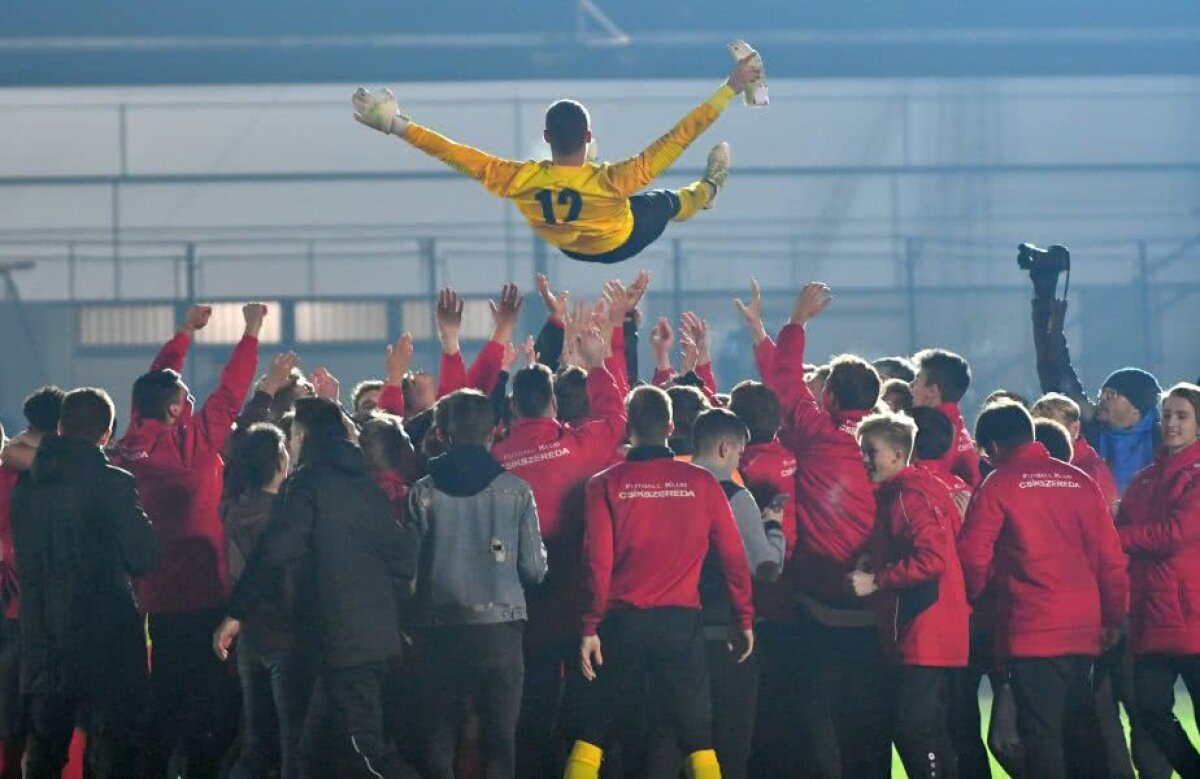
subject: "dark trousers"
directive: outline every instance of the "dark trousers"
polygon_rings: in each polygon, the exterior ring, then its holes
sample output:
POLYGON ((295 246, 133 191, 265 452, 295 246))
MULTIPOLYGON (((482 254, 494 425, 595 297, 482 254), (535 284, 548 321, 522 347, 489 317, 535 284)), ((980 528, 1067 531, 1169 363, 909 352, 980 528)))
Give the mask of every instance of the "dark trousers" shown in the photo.
MULTIPOLYGON (((748 776, 748 766, 753 740, 759 688, 759 664, 756 654, 739 664, 736 656, 729 651, 724 628, 716 628, 719 639, 710 633, 706 635, 705 646, 710 682, 713 718, 713 739, 722 775, 725 779, 743 779, 748 776)), ((666 738, 659 729, 654 738, 649 776, 679 776, 683 756, 677 746, 674 738, 666 738)), ((705 631, 714 631, 710 625, 705 631)))
MULTIPOLYGON (((1170 779, 1172 772, 1171 764, 1156 743, 1142 720, 1137 701, 1135 674, 1135 659, 1127 639, 1097 661, 1097 687, 1099 692, 1104 679, 1111 679, 1112 696, 1124 706, 1130 723, 1130 743, 1133 764, 1140 779, 1170 779)), ((1110 737, 1106 735, 1106 747, 1109 743, 1110 737)))
POLYGON ((897 703, 894 742, 909 779, 924 777, 928 779, 958 779, 957 756, 950 730, 950 700, 952 679, 959 669, 910 666, 901 666, 897 673, 897 703))
POLYGON ((163 779, 174 759, 187 765, 182 774, 187 779, 216 778, 219 773, 221 760, 235 739, 238 718, 236 712, 237 680, 212 652, 212 634, 223 618, 223 612, 219 610, 149 616, 149 631, 152 644, 150 681, 151 703, 148 713, 148 736, 143 769, 147 779, 163 779))
POLYGON ((1107 770, 1104 750, 1099 747, 1100 731, 1093 700, 1092 673, 1094 658, 1083 656, 1063 656, 1043 658, 1014 658, 1009 661, 1010 680, 1017 709, 1017 729, 1026 755, 1023 776, 1032 779, 1064 779, 1068 777, 1092 778, 1106 776, 1107 770))
POLYGON ((582 254, 563 250, 562 253, 573 259, 594 263, 609 264, 620 262, 632 258, 649 246, 661 236, 670 221, 679 213, 681 205, 678 195, 669 190, 652 190, 629 198, 633 219, 633 230, 624 243, 606 253, 594 255, 582 254))
POLYGON ((578 673, 578 638, 567 641, 535 646, 526 645, 524 651, 524 682, 517 732, 517 776, 530 779, 558 779, 563 773, 565 751, 564 726, 564 706, 567 702, 565 681, 568 676, 578 673))
POLYGON ((1200 756, 1174 714, 1174 690, 1177 678, 1181 677, 1194 703, 1200 698, 1200 655, 1142 655, 1135 659, 1135 674, 1136 700, 1142 723, 1157 746, 1164 754, 1176 772, 1186 779, 1200 778, 1200 756))
POLYGON ((67 762, 69 749, 77 722, 82 722, 87 728, 88 737, 85 761, 89 779, 125 779, 136 775, 137 756, 136 721, 141 712, 121 702, 122 695, 116 694, 110 696, 96 696, 95 708, 82 698, 57 695, 35 695, 30 697, 30 738, 26 759, 27 763, 25 775, 28 779, 58 779, 67 762), (104 708, 114 703, 120 703, 120 708, 104 708))
POLYGON ((469 700, 473 700, 480 720, 480 744, 484 778, 491 779, 514 776, 516 763, 516 734, 524 677, 522 621, 495 624, 458 626, 429 629, 422 634, 421 641, 429 687, 424 700, 430 715, 427 756, 427 775, 435 779, 454 779, 459 734, 469 700))
POLYGON ((796 713, 796 747, 804 757, 801 775, 831 779, 870 779, 890 776, 894 687, 893 668, 884 660, 876 628, 833 628, 817 622, 805 608, 798 610, 799 649, 804 661, 798 677, 802 705, 796 713))
POLYGON ((800 774, 799 766, 805 757, 795 749, 795 732, 790 719, 802 704, 796 679, 801 665, 808 660, 800 655, 798 630, 794 623, 763 622, 756 625, 756 656, 759 670, 759 691, 753 738, 753 748, 749 766, 749 775, 766 779, 783 779, 800 774))
POLYGON ((982 663, 977 661, 974 652, 968 667, 953 671, 950 679, 951 737, 954 742, 959 775, 963 779, 991 779, 990 763, 983 739, 979 695, 980 684, 985 674, 982 663))
MULTIPOLYGON (((1101 740, 1106 757, 1107 779, 1136 779, 1125 732, 1120 717, 1120 706, 1117 692, 1122 671, 1121 664, 1123 645, 1115 648, 1097 658, 1094 671, 1093 686, 1094 704, 1100 729, 1101 740)), ((1131 712, 1131 738, 1136 741, 1145 739, 1145 734, 1135 712, 1131 712)), ((1150 779, 1149 773, 1144 779, 1150 779)))
POLYGON ((20 691, 20 640, 18 619, 0 619, 0 779, 21 779, 21 763, 27 731, 25 700, 20 691))
POLYGON ((304 725, 301 743, 300 776, 312 779, 325 779, 329 777, 358 777, 373 779, 416 776, 415 772, 398 758, 384 737, 381 695, 386 669, 383 662, 346 668, 322 669, 318 672, 304 725))
POLYGON ((261 649, 243 635, 237 647, 237 662, 242 691, 244 737, 241 754, 231 773, 231 779, 256 779, 263 776, 277 774, 284 779, 294 779, 299 776, 299 744, 312 686, 312 663, 297 649, 277 650, 261 649))
POLYGON ((599 628, 604 664, 597 669, 597 679, 582 688, 580 704, 580 721, 576 738, 602 747, 606 746, 625 700, 636 698, 643 683, 658 697, 654 710, 664 712, 664 731, 674 734, 684 755, 713 748, 711 697, 703 636, 700 627, 700 611, 686 608, 658 608, 654 609, 624 609, 610 612, 599 628))

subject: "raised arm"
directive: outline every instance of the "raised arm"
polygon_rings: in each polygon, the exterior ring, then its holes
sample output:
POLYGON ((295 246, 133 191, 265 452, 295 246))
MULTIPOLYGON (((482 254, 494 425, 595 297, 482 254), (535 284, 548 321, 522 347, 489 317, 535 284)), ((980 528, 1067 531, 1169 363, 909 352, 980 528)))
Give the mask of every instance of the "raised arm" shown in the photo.
POLYGON ((381 95, 374 95, 360 87, 352 97, 356 120, 372 129, 402 138, 418 149, 440 160, 457 171, 480 182, 489 192, 502 197, 508 196, 511 183, 525 164, 495 156, 453 141, 429 129, 413 123, 399 112, 395 97, 387 88, 381 95))
POLYGON ((197 444, 215 452, 222 451, 251 386, 257 368, 258 340, 268 308, 260 303, 250 303, 243 307, 245 326, 243 338, 235 347, 222 373, 218 387, 209 396, 196 416, 197 444))
POLYGON ((625 195, 631 195, 641 190, 670 167, 690 144, 714 122, 732 99, 748 85, 762 75, 761 63, 752 55, 736 63, 728 79, 710 98, 690 112, 668 132, 653 143, 638 155, 608 167, 609 181, 618 192, 625 195))
POLYGON ((831 418, 820 407, 804 379, 804 356, 806 345, 805 327, 810 320, 821 313, 831 303, 832 295, 828 286, 817 281, 806 285, 797 298, 789 324, 781 331, 775 356, 771 387, 779 396, 783 414, 784 442, 794 448, 805 443, 807 439, 834 430, 831 418))
POLYGON ((385 385, 379 399, 379 408, 383 411, 403 419, 405 411, 404 397, 402 388, 404 379, 409 369, 414 350, 412 334, 404 333, 394 345, 387 346, 385 366, 385 385))

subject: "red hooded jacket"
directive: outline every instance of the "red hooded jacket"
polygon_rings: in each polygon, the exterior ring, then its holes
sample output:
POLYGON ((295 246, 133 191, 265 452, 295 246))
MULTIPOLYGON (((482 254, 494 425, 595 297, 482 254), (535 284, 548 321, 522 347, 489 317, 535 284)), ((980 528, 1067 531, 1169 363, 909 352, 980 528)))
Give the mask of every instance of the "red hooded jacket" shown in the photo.
POLYGON ((797 528, 797 554, 793 563, 798 589, 838 605, 852 607, 856 605, 846 588, 845 578, 868 548, 875 524, 876 503, 874 485, 870 482, 855 435, 858 424, 871 411, 822 411, 803 379, 805 332, 800 325, 788 325, 780 332, 773 373, 777 382, 773 388, 780 398, 784 422, 780 440, 796 456, 795 513, 797 528))
POLYGON ((584 491, 587 481, 609 465, 625 432, 627 413, 616 379, 606 368, 589 370, 586 384, 592 419, 580 426, 569 427, 552 418, 523 418, 513 420, 508 438, 493 445, 492 453, 502 466, 530 484, 537 507, 542 539, 547 551, 548 573, 543 585, 526 593, 529 612, 527 641, 563 639, 577 636, 583 606, 582 593, 583 578, 581 557, 584 521, 584 491))
POLYGON ((1053 459, 1040 443, 1033 442, 1016 449, 983 483, 972 498, 958 546, 969 599, 975 600, 993 580, 997 601, 996 641, 999 658, 1099 655, 1101 630, 1119 628, 1127 612, 1129 582, 1126 559, 1106 504, 1096 484, 1076 467, 1053 459))
POLYGON ((910 466, 877 489, 878 516, 871 555, 880 592, 875 600, 885 649, 902 665, 941 667, 966 667, 969 655, 969 609, 955 543, 954 529, 959 513, 947 487, 928 471, 910 466))
POLYGON ((949 418, 954 426, 955 436, 950 449, 941 460, 949 471, 960 478, 973 488, 981 483, 980 456, 970 433, 966 428, 958 403, 944 403, 937 407, 949 418))
POLYGON ((1095 481, 1106 501, 1110 507, 1115 506, 1119 498, 1116 482, 1109 466, 1096 450, 1081 436, 1074 442, 1072 464, 1082 470, 1095 481))
POLYGON ((1132 600, 1131 638, 1133 651, 1139 654, 1157 653, 1187 655, 1200 654, 1200 443, 1195 443, 1174 455, 1161 452, 1153 463, 1141 471, 1130 484, 1121 503, 1117 521, 1121 541, 1131 560, 1132 600))
MULTIPOLYGON (((153 525, 162 552, 155 570, 135 581, 140 606, 150 614, 166 614, 222 608, 229 593, 225 535, 218 511, 223 485, 223 462, 221 454, 256 373, 258 340, 247 335, 237 344, 220 378, 220 383, 198 412, 193 413, 193 400, 189 395, 182 415, 173 426, 160 420, 144 420, 134 411, 128 431, 118 444, 113 463, 133 473, 142 504, 153 525)), ((182 369, 190 340, 186 334, 177 334, 160 352, 149 370, 182 369)))
POLYGON ((671 450, 665 447, 635 447, 626 460, 593 477, 587 484, 584 547, 589 603, 583 622, 583 636, 595 635, 608 610, 622 608, 645 609, 664 607, 700 608, 699 584, 701 569, 711 546, 717 553, 734 612, 732 622, 743 630, 752 628, 753 616, 751 576, 744 546, 724 490, 713 475, 701 467, 675 461, 671 450))
MULTIPOLYGON (((748 445, 740 459, 739 470, 745 484, 760 507, 765 507, 780 493, 791 497, 784 506, 781 524, 786 543, 787 561, 792 558, 797 535, 796 523, 795 478, 797 467, 796 457, 776 439, 765 443, 748 445)), ((781 575, 775 582, 759 583, 755 586, 755 609, 763 618, 775 622, 791 622, 795 621, 794 586, 786 575, 781 575)))
MULTIPOLYGON (((950 471, 942 460, 914 461, 913 466, 927 473, 943 484, 949 491, 952 498, 959 496, 965 501, 969 501, 974 489, 962 479, 950 471)), ((952 521, 955 539, 961 534, 963 515, 960 511, 956 513, 952 521)))

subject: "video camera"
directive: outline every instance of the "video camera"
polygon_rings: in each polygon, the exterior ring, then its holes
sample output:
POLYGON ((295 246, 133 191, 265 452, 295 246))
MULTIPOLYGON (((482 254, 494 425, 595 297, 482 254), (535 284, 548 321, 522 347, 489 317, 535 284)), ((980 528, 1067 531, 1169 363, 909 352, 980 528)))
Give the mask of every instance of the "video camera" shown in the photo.
POLYGON ((1052 245, 1045 249, 1029 243, 1021 243, 1019 247, 1017 260, 1019 268, 1029 271, 1031 275, 1056 274, 1070 270, 1070 254, 1068 249, 1061 245, 1052 245))

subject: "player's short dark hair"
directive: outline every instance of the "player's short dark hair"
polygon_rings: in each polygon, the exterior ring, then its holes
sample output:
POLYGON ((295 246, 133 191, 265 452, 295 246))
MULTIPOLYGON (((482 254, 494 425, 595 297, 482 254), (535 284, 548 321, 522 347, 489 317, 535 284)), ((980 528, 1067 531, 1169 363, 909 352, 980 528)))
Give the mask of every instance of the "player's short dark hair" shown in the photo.
POLYGON ((23 408, 24 415, 31 429, 44 434, 52 434, 57 431, 62 405, 67 393, 57 386, 50 385, 41 387, 25 398, 23 408))
POLYGON ((694 449, 697 455, 714 452, 722 441, 733 441, 745 444, 749 439, 749 430, 743 421, 731 411, 719 408, 712 408, 700 414, 693 427, 693 439, 694 449))
POLYGON ((416 459, 414 447, 403 425, 402 420, 389 414, 374 413, 361 428, 359 440, 368 468, 375 470, 389 470, 398 472, 410 477, 416 473, 416 459))
POLYGON ((893 411, 907 413, 913 408, 913 393, 910 384, 901 378, 892 378, 883 383, 880 394, 882 399, 892 408, 892 403, 887 401, 889 395, 899 396, 899 402, 892 409, 893 411))
POLYGON ((1034 441, 1034 427, 1032 418, 1027 410, 1018 404, 1008 401, 1002 401, 985 408, 978 418, 975 427, 975 439, 978 446, 986 450, 992 446, 1003 448, 1014 448, 1034 441))
POLYGON ((913 453, 916 461, 938 460, 946 456, 953 445, 956 433, 952 419, 939 409, 931 407, 916 407, 906 412, 914 421, 917 427, 913 453))
POLYGON ((913 359, 919 370, 927 373, 927 384, 936 385, 940 390, 943 402, 958 404, 969 388, 971 381, 971 371, 968 362, 961 355, 942 349, 926 349, 916 354, 913 359))
POLYGON ((291 432, 294 436, 298 429, 304 433, 304 442, 300 457, 301 462, 307 460, 310 452, 334 442, 348 440, 349 434, 341 408, 334 402, 328 399, 319 397, 305 397, 297 399, 291 432))
POLYGON ((251 426, 238 442, 225 473, 225 486, 229 497, 235 498, 251 490, 261 490, 271 483, 277 473, 282 455, 286 448, 285 432, 277 426, 269 423, 259 423, 251 426))
POLYGON ((702 391, 696 387, 685 385, 675 385, 665 391, 671 403, 674 432, 672 436, 672 445, 681 455, 691 451, 693 447, 692 435, 695 423, 699 416, 711 407, 711 403, 702 391))
POLYGON ((875 359, 872 364, 883 379, 899 379, 906 382, 910 382, 915 378, 916 370, 912 361, 906 358, 898 356, 875 359))
POLYGON ((63 437, 78 439, 98 444, 104 436, 112 431, 115 417, 115 408, 110 396, 103 389, 93 388, 81 388, 68 393, 63 397, 57 426, 63 437))
POLYGON ((880 378, 874 367, 863 358, 853 355, 840 355, 830 362, 830 373, 825 386, 830 395, 837 401, 838 408, 843 411, 872 410, 879 401, 881 385, 880 378))
POLYGON ((552 152, 556 155, 572 154, 579 151, 584 145, 590 122, 588 113, 582 104, 573 100, 558 100, 547 109, 545 117, 545 127, 552 152))
POLYGON ((490 397, 476 390, 470 389, 460 389, 440 399, 435 407, 435 424, 451 446, 486 446, 496 423, 494 408, 490 397))
POLYGON ((631 434, 644 443, 663 441, 667 439, 672 421, 672 403, 666 392, 655 386, 642 386, 632 391, 627 400, 628 426, 631 434))
POLYGON ((1029 408, 1029 403, 1028 398, 1017 392, 1005 389, 998 389, 988 394, 983 403, 983 407, 998 402, 1007 400, 1029 408))
POLYGON ((749 429, 751 443, 764 443, 774 438, 781 424, 781 408, 777 394, 764 384, 753 380, 746 380, 735 386, 730 396, 729 408, 749 429))
POLYGON ((168 418, 170 406, 176 402, 184 387, 180 374, 172 369, 165 369, 144 374, 135 381, 133 388, 133 408, 141 418, 164 421, 168 418))
POLYGON ((517 371, 512 380, 512 390, 513 406, 518 418, 536 418, 544 416, 551 406, 551 401, 555 397, 554 379, 548 367, 540 364, 517 371))
POLYGON ((587 419, 590 414, 590 403, 586 390, 586 372, 580 368, 572 366, 561 369, 554 377, 553 388, 558 409, 557 417, 562 423, 576 423, 587 419))
POLYGON ((1065 427, 1057 421, 1042 418, 1034 420, 1035 439, 1044 445, 1052 457, 1066 463, 1070 463, 1073 458, 1073 448, 1069 434, 1065 427))
POLYGON ((365 380, 360 382, 353 388, 352 397, 352 406, 355 412, 360 412, 359 405, 362 398, 366 393, 374 391, 382 391, 385 385, 383 381, 377 380, 365 380))

